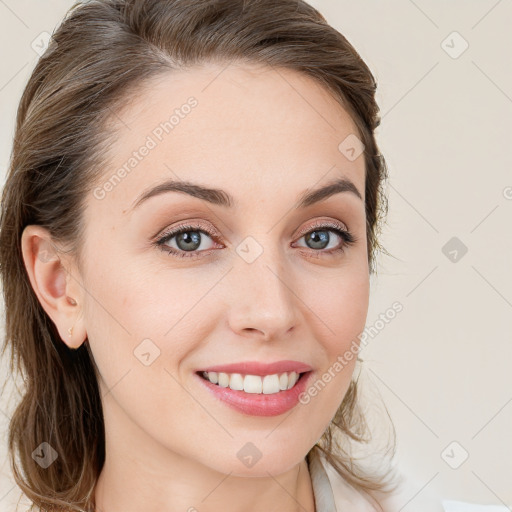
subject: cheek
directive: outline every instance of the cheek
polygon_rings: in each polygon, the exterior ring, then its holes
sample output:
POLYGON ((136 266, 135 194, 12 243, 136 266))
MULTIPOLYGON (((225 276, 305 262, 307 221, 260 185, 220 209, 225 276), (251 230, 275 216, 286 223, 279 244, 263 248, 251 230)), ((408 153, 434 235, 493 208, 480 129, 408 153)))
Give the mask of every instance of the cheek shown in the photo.
POLYGON ((359 271, 347 268, 341 269, 337 276, 329 279, 315 279, 315 287, 311 288, 305 303, 316 305, 311 308, 314 313, 308 321, 317 326, 315 336, 325 355, 325 364, 320 368, 308 387, 301 403, 313 407, 318 418, 322 418, 323 424, 322 428, 326 428, 340 405, 349 387, 356 363, 361 334, 364 330, 367 316, 369 300, 369 277, 364 268, 359 271))
POLYGON ((352 281, 352 286, 343 286, 336 294, 332 294, 324 300, 330 305, 330 312, 332 320, 332 330, 336 333, 335 338, 334 349, 337 355, 347 349, 358 337, 364 329, 367 316, 369 301, 369 286, 366 279, 352 281))
POLYGON ((302 285, 304 301, 311 309, 313 314, 311 318, 313 325, 319 325, 319 338, 323 343, 331 359, 339 354, 344 352, 354 339, 358 341, 358 337, 364 329, 369 305, 369 277, 365 268, 357 269, 348 266, 328 275, 319 275, 312 279, 305 280, 302 285))
MULTIPOLYGON (((212 279, 193 279, 185 272, 173 274, 172 279, 157 269, 136 267, 118 258, 111 262, 102 260, 102 266, 89 274, 86 284, 90 298, 86 321, 91 348, 98 368, 108 386, 116 382, 129 371, 134 375, 142 369, 152 369, 161 372, 178 368, 182 360, 195 349, 200 340, 206 339, 209 319, 208 310, 204 310, 204 298, 212 284, 212 279)), ((156 373, 147 371, 137 376, 149 386, 156 373)))
MULTIPOLYGON (((88 292, 88 304, 86 318, 87 333, 94 359, 107 388, 117 382, 136 365, 143 366, 137 356, 137 347, 145 340, 152 340, 164 327, 158 324, 159 315, 155 311, 161 301, 150 293, 152 284, 146 275, 132 271, 119 255, 115 258, 102 258, 97 267, 90 267, 85 285, 88 292)), ((144 347, 149 348, 153 358, 160 349, 153 347, 146 341, 144 347)), ((115 254, 110 247, 106 254, 115 254)))

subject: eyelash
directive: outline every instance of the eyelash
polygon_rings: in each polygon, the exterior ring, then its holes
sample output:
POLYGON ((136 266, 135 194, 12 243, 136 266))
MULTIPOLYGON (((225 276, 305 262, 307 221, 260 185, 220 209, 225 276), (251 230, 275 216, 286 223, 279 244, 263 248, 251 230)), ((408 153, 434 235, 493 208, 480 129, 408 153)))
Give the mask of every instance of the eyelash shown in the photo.
MULTIPOLYGON (((214 239, 218 236, 215 232, 205 229, 198 225, 184 225, 164 233, 153 243, 163 251, 174 257, 183 258, 190 258, 194 259, 200 257, 201 252, 207 252, 210 250, 202 251, 178 251, 165 245, 166 242, 183 233, 192 231, 208 235, 214 239)), ((349 230, 343 228, 342 225, 334 222, 324 222, 320 221, 299 234, 299 239, 305 235, 317 231, 332 231, 341 237, 343 241, 340 247, 328 250, 320 250, 308 249, 311 251, 331 256, 343 253, 345 248, 357 242, 358 238, 354 237, 349 230)))

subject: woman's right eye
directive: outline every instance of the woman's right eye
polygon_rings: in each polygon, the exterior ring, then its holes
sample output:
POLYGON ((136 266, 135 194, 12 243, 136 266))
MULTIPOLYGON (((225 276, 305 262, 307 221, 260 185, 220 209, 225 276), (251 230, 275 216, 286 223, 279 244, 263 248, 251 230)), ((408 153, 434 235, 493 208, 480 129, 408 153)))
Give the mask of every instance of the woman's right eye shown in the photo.
POLYGON ((203 243, 206 237, 214 237, 215 235, 207 231, 200 226, 182 226, 164 233, 156 242, 160 249, 165 251, 174 256, 179 257, 188 257, 193 258, 198 257, 200 252, 207 251, 212 248, 205 248, 203 243), (175 239, 174 247, 167 244, 175 239), (198 254, 198 249, 201 249, 198 254))

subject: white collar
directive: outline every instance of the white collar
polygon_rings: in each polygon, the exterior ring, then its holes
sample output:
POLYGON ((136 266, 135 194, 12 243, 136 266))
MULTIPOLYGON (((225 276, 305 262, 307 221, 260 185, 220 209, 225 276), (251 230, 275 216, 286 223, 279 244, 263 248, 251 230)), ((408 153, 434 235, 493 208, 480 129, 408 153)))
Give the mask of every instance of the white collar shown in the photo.
POLYGON ((343 478, 325 459, 320 453, 318 449, 314 449, 310 456, 308 465, 311 478, 314 496, 316 512, 375 512, 378 510, 363 495, 346 482, 343 478))

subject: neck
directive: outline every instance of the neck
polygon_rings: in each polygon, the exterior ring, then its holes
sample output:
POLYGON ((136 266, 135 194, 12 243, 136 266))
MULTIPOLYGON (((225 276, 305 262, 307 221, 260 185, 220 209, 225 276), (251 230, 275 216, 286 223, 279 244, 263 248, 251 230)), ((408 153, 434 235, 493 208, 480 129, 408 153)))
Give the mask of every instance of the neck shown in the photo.
POLYGON ((170 450, 152 438, 121 414, 117 415, 111 410, 105 413, 105 430, 106 434, 105 461, 94 491, 95 512, 139 512, 143 510, 150 512, 227 512, 259 512, 263 510, 279 510, 283 512, 315 512, 314 496, 308 466, 305 459, 284 473, 257 477, 235 476, 223 473, 192 459, 170 450))

